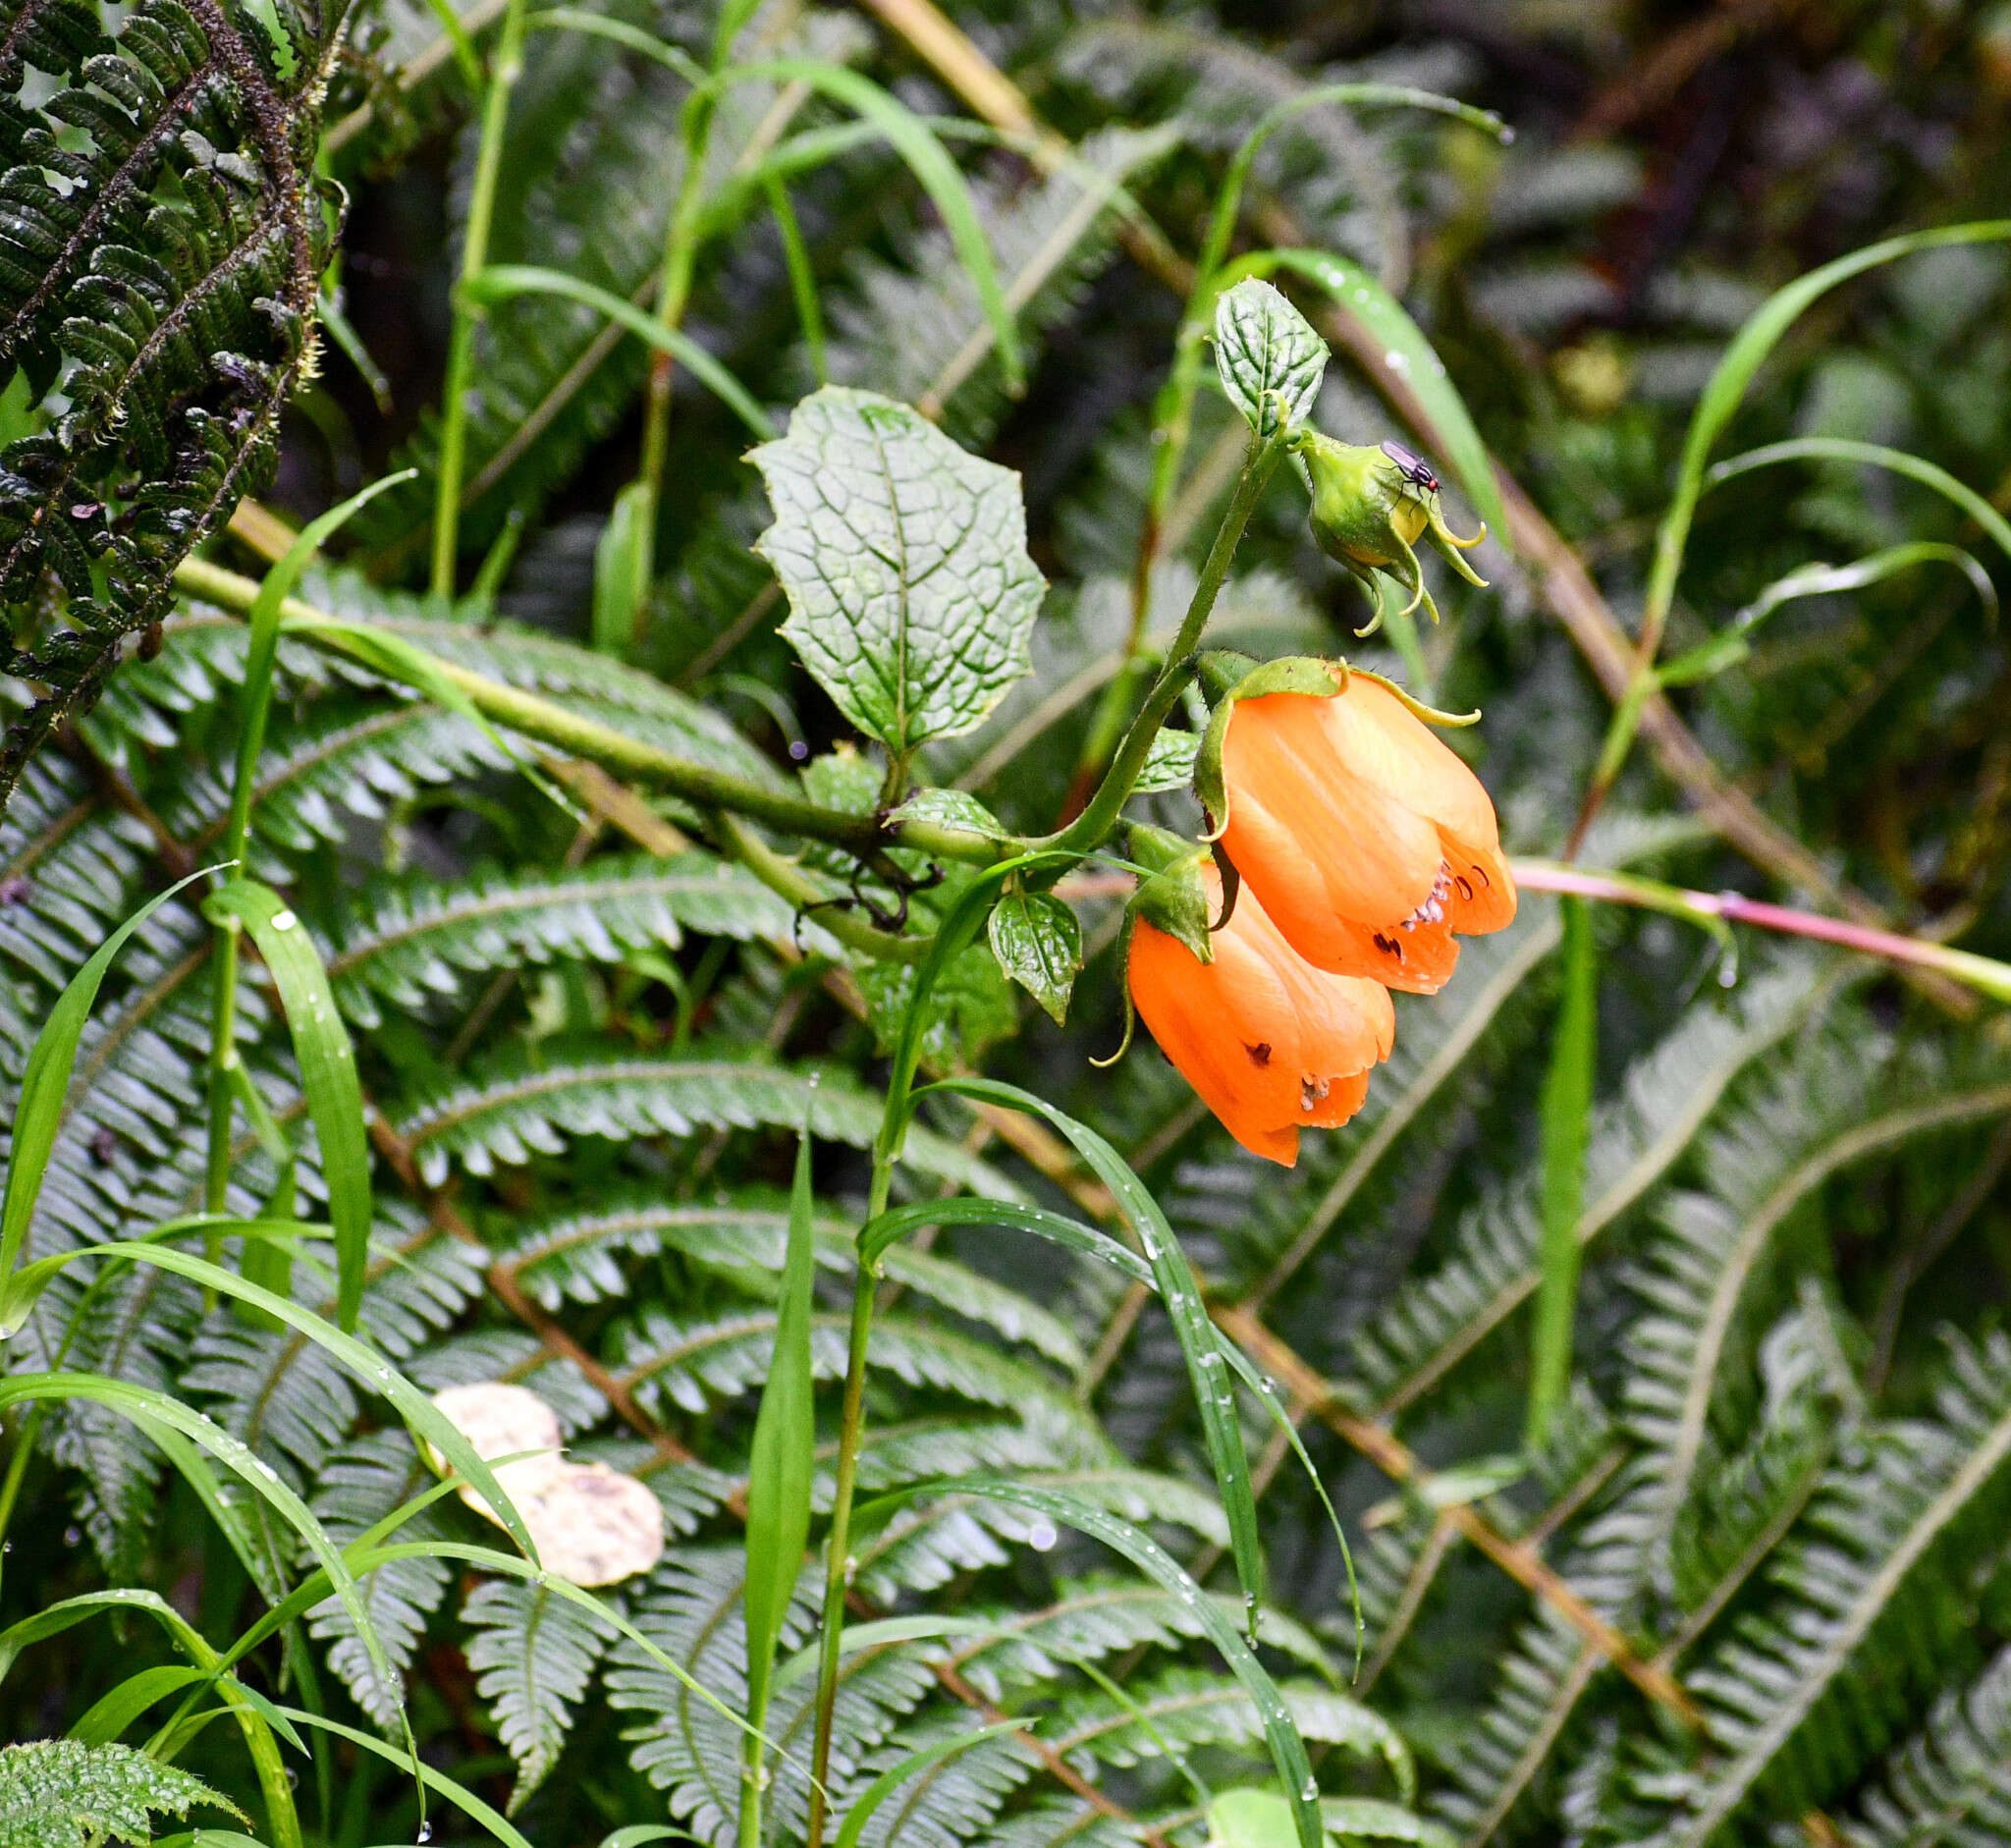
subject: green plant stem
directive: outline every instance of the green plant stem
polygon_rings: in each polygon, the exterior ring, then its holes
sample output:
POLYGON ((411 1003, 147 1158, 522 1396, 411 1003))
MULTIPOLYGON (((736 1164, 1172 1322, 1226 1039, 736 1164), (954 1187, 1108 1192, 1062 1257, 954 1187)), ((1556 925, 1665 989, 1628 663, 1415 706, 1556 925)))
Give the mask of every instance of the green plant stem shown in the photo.
MULTIPOLYGON (((863 1425, 863 1395, 867 1352, 878 1279, 865 1264, 858 1267, 852 1307, 822 1622, 810 1796, 806 1829, 806 1848, 822 1848, 827 1812, 825 1781, 828 1772, 842 1634, 843 1607, 850 1575, 850 1521, 863 1425)), ((893 1158, 876 1149, 866 1223, 886 1210, 892 1175, 893 1158)), ((892 1094, 887 1108, 896 1108, 892 1094)))
POLYGON ((1178 633, 1168 651, 1167 661, 1096 792, 1073 822, 1037 844, 1053 851, 1080 853, 1093 850, 1109 837, 1145 765, 1155 739, 1195 671, 1193 658, 1244 531, 1283 450, 1277 442, 1261 443, 1254 437, 1234 494, 1219 526, 1178 633))
POLYGON ((0 1483, 0 1542, 4 1542, 36 1442, 44 1409, 41 1403, 33 1403, 20 1422, 14 1438, 14 1446, 4 1483, 0 1483))
MULTIPOLYGON (((662 256, 654 323, 666 335, 679 330, 689 299, 697 249, 703 238, 704 177, 718 91, 711 85, 694 90, 683 110, 683 167, 662 256)), ((629 646, 639 642, 649 587, 654 573, 655 536, 668 445, 675 357, 665 345, 652 353, 637 480, 636 527, 630 558, 632 572, 629 588, 629 646)), ((730 52, 730 44, 716 47, 715 75, 730 52)))
MULTIPOLYGON (((617 775, 674 794, 709 810, 739 814, 784 833, 820 841, 864 857, 891 846, 914 850, 930 857, 983 865, 1020 850, 1020 843, 922 820, 904 821, 831 809, 674 754, 549 700, 433 656, 432 670, 462 692, 485 718, 571 756, 595 762, 617 775)), ((205 561, 190 559, 177 568, 177 581, 186 592, 226 608, 247 612, 259 591, 256 582, 205 561)), ((363 661, 376 672, 389 672, 385 662, 348 642, 326 614, 291 597, 281 607, 291 634, 330 653, 363 661)))
MULTIPOLYGON (((447 359, 433 526, 430 589, 437 596, 451 599, 455 589, 461 487, 464 465, 467 408, 478 308, 473 301, 457 292, 447 359)), ((476 163, 462 252, 461 281, 465 284, 485 267, 511 97, 522 70, 525 0, 508 0, 485 92, 476 163)))

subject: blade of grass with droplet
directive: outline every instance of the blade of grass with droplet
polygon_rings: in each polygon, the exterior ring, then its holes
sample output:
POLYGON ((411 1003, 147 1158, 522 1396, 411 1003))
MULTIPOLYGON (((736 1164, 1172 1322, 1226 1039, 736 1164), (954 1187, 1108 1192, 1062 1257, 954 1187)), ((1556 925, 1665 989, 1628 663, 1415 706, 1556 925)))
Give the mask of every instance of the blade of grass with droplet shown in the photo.
POLYGON ((1187 1259, 1159 1205, 1115 1149, 1094 1130, 1028 1092, 997 1080, 956 1077, 928 1088, 988 1101, 1043 1117, 1063 1136, 1114 1197, 1138 1237, 1176 1334, 1201 1416, 1205 1441, 1230 1534, 1232 1554, 1254 1633, 1257 1606, 1264 1595, 1264 1566, 1247 1456, 1227 1379, 1228 1365, 1187 1259))
POLYGON ((338 1265, 337 1326, 346 1333, 354 1332, 360 1307, 372 1219, 370 1163, 353 1050, 316 947, 282 897, 258 882, 237 878, 209 897, 203 908, 213 921, 235 920, 248 930, 279 990, 320 1151, 338 1265))
POLYGON ((1301 1848, 1323 1848, 1324 1834, 1317 1805, 1318 1789, 1298 1727, 1276 1685, 1234 1624, 1166 1550, 1137 1527, 1063 1491, 1003 1479, 977 1476, 920 1483, 868 1504, 858 1512, 861 1528, 867 1530, 922 1495, 979 1495, 1027 1508, 1111 1547, 1187 1606, 1256 1707, 1275 1766, 1291 1803, 1301 1848))
POLYGON ((798 1141, 778 1318, 769 1374, 762 1392, 752 1441, 746 1502, 744 1598, 748 1734, 744 1736, 747 1772, 741 1791, 740 1840, 750 1848, 759 1844, 763 1729, 781 1630, 801 1569, 808 1535, 814 1464, 815 1425, 810 1319, 815 1267, 814 1203, 811 1174, 811 1139, 806 1125, 798 1141))
POLYGON ((159 907, 194 881, 220 869, 212 867, 190 874, 155 897, 115 930, 63 990, 36 1039, 25 1066, 12 1130, 13 1139, 4 1195, 0 1197, 0 1281, 12 1277, 24 1244, 62 1117, 62 1108, 74 1070, 80 1037, 105 974, 122 948, 159 907))
POLYGON ((1541 1099, 1542 1182, 1541 1271, 1538 1288, 1526 1440, 1532 1448, 1541 1442, 1569 1384, 1580 1257, 1577 1228, 1582 1214, 1586 1154, 1596 1059, 1596 962, 1589 908, 1585 899, 1567 897, 1559 900, 1563 925, 1562 989, 1549 1064, 1541 1099))

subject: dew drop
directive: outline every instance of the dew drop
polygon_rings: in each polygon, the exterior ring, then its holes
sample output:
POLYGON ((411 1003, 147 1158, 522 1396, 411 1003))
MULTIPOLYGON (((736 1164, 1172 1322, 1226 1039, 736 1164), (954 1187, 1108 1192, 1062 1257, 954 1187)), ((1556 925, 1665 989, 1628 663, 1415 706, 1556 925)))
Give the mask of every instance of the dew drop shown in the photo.
POLYGON ((297 926, 298 920, 296 913, 290 909, 283 909, 272 918, 271 925, 272 929, 279 932, 289 931, 297 926))
POLYGON ((415 1839, 421 1848, 432 1840, 432 1827, 429 1821, 422 1821, 419 1824, 415 1839))
POLYGON ((1028 1538, 1028 1544, 1035 1551, 1044 1552, 1052 1550, 1058 1543, 1059 1537, 1058 1530, 1053 1522, 1045 1519, 1039 1519, 1032 1525, 1028 1538))
POLYGON ((1310 1773, 1301 1788, 1301 1798, 1308 1803, 1316 1801, 1320 1793, 1317 1781, 1310 1773))

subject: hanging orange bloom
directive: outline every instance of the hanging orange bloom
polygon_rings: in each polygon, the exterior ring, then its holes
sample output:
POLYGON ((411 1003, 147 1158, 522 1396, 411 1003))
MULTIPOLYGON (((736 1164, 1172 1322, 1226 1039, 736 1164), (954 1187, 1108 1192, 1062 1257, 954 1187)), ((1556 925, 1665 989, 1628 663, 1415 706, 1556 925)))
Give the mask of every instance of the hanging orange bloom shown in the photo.
POLYGON ((1274 693, 1235 702, 1222 743, 1222 779, 1228 809, 1221 841, 1246 885, 1298 954, 1319 968, 1415 993, 1435 993, 1450 977, 1458 954, 1453 933, 1482 934, 1505 927, 1516 914, 1516 893, 1499 842, 1495 808, 1478 779, 1388 687, 1357 672, 1332 695, 1274 693))
MULTIPOLYGON (((1337 1127, 1357 1111, 1366 1097, 1369 1069, 1391 1052, 1395 1019, 1388 992, 1376 982, 1322 973, 1297 955, 1245 886, 1228 924, 1211 938, 1215 960, 1205 964, 1187 947, 1141 916, 1135 921, 1127 969, 1133 1004, 1163 1051, 1235 1138, 1251 1152, 1289 1167, 1295 1165, 1301 1127, 1337 1127)), ((1220 876, 1210 867, 1202 873, 1211 904, 1220 907, 1220 876)))

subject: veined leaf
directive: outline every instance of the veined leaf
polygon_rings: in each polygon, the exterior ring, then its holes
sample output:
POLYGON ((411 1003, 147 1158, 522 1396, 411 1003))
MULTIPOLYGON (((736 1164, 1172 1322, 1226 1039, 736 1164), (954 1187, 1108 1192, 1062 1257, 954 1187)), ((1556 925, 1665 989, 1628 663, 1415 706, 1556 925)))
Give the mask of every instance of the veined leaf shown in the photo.
POLYGON ((1010 471, 967 454, 911 409, 874 394, 828 386, 796 407, 786 438, 753 450, 778 516, 755 548, 773 565, 790 604, 783 631, 852 725, 902 757, 927 739, 971 731, 1029 667, 1028 638, 1046 584, 1027 553, 1019 478, 1010 471))
POLYGON ((1218 297, 1215 315, 1216 365, 1225 394, 1261 441, 1302 422, 1312 412, 1330 353, 1326 344, 1285 298, 1271 284, 1247 277, 1218 297))
POLYGON ((1058 1024, 1063 1023, 1074 979, 1082 964, 1081 924, 1066 903, 1050 894, 1009 894, 1001 899, 988 920, 988 940, 1002 969, 1028 992, 1058 1024))

